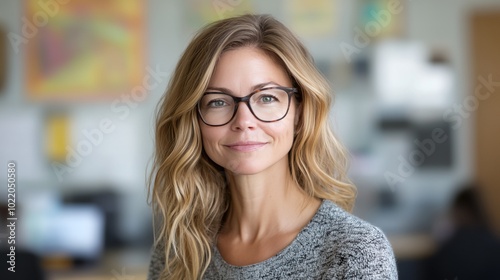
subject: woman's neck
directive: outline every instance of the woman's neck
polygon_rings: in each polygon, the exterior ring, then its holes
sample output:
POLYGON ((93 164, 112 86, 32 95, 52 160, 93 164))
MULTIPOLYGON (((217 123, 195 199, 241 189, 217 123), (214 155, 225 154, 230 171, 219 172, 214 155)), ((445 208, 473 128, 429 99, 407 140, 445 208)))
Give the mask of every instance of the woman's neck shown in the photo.
POLYGON ((239 175, 227 174, 231 197, 230 207, 225 220, 222 230, 225 234, 229 234, 235 237, 246 243, 252 243, 265 238, 281 233, 298 231, 303 225, 303 219, 309 219, 315 213, 321 202, 317 199, 311 198, 303 191, 299 187, 291 177, 287 169, 286 172, 249 175, 239 175))

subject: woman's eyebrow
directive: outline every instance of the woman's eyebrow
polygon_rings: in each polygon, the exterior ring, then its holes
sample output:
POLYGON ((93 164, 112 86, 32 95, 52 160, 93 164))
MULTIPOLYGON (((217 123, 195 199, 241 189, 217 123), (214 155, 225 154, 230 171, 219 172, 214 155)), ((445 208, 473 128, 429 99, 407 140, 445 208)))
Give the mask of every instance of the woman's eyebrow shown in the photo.
POLYGON ((270 85, 281 86, 281 85, 275 82, 271 81, 263 83, 262 83, 255 85, 251 88, 251 92, 252 92, 259 89, 264 88, 266 86, 270 85))
MULTIPOLYGON (((281 85, 275 82, 271 81, 268 82, 260 83, 253 86, 252 87, 250 90, 250 92, 257 90, 269 85, 281 86, 281 85)), ((233 93, 230 89, 222 87, 214 87, 210 86, 206 88, 208 89, 206 90, 211 90, 224 92, 226 93, 233 94, 233 93)))
POLYGON ((233 92, 229 89, 222 87, 207 87, 206 91, 218 91, 226 93, 233 94, 233 92))

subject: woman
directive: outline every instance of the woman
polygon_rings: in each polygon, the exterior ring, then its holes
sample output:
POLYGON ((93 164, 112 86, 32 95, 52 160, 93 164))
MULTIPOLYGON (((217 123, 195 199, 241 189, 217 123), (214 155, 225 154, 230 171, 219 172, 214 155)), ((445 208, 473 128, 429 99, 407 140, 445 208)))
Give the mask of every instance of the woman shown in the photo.
POLYGON ((155 214, 159 217, 155 247, 150 266, 149 279, 397 279, 394 257, 388 241, 379 229, 349 214, 355 198, 355 188, 346 178, 346 158, 344 150, 331 132, 327 121, 331 98, 327 83, 316 69, 306 49, 286 27, 268 15, 245 15, 216 22, 203 29, 190 43, 179 62, 159 108, 156 125, 156 151, 153 170, 150 178, 153 186, 152 203, 155 214))

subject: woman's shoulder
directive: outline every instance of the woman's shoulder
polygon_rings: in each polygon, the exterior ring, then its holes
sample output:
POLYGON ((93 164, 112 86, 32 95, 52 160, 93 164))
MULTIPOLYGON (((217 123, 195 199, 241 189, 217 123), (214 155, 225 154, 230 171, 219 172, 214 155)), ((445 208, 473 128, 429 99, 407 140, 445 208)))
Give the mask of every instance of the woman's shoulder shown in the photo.
POLYGON ((152 249, 150 262, 148 270, 148 275, 147 279, 150 280, 155 280, 160 279, 160 277, 161 273, 164 268, 165 264, 165 259, 164 250, 159 246, 153 246, 153 249, 152 249))
POLYGON ((322 227, 326 235, 331 235, 331 237, 345 241, 357 239, 360 241, 367 241, 380 238, 385 238, 384 233, 377 227, 346 211, 330 200, 324 200, 315 218, 318 225, 322 227))
POLYGON ((366 275, 371 275, 372 279, 397 279, 397 272, 394 254, 391 245, 383 232, 377 227, 367 222, 344 210, 331 201, 325 200, 320 207, 317 214, 314 219, 318 230, 323 235, 322 242, 322 251, 325 252, 325 258, 329 259, 335 263, 337 268, 336 276, 338 272, 348 279, 365 279, 366 275))

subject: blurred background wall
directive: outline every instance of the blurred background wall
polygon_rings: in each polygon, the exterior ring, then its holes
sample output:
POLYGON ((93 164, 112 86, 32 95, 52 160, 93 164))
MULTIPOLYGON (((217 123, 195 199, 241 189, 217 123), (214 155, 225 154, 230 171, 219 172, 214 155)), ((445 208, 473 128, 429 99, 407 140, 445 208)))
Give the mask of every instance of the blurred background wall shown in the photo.
MULTIPOLYGON (((4 166, 0 180, 7 183, 7 164, 12 161, 16 167, 16 244, 28 254, 34 253, 46 279, 141 279, 145 277, 152 237, 150 209, 147 204, 145 179, 153 148, 153 127, 154 109, 165 89, 176 63, 195 31, 208 22, 247 12, 272 14, 299 35, 312 54, 318 67, 330 82, 336 99, 331 115, 335 130, 352 154, 350 175, 359 190, 355 214, 382 228, 394 246, 402 279, 427 279, 428 263, 456 228, 450 209, 458 192, 468 184, 479 193, 488 226, 499 229, 498 168, 499 164, 498 135, 500 75, 498 54, 500 2, 496 0, 397 1, 393 0, 285 0, 93 1, 71 0, 0 0, 0 163, 4 166)), ((8 187, 1 187, 0 204, 7 206, 8 187)), ((5 246, 10 232, 2 226, 0 245, 5 246)), ((458 272, 444 277, 462 279, 458 272)))

